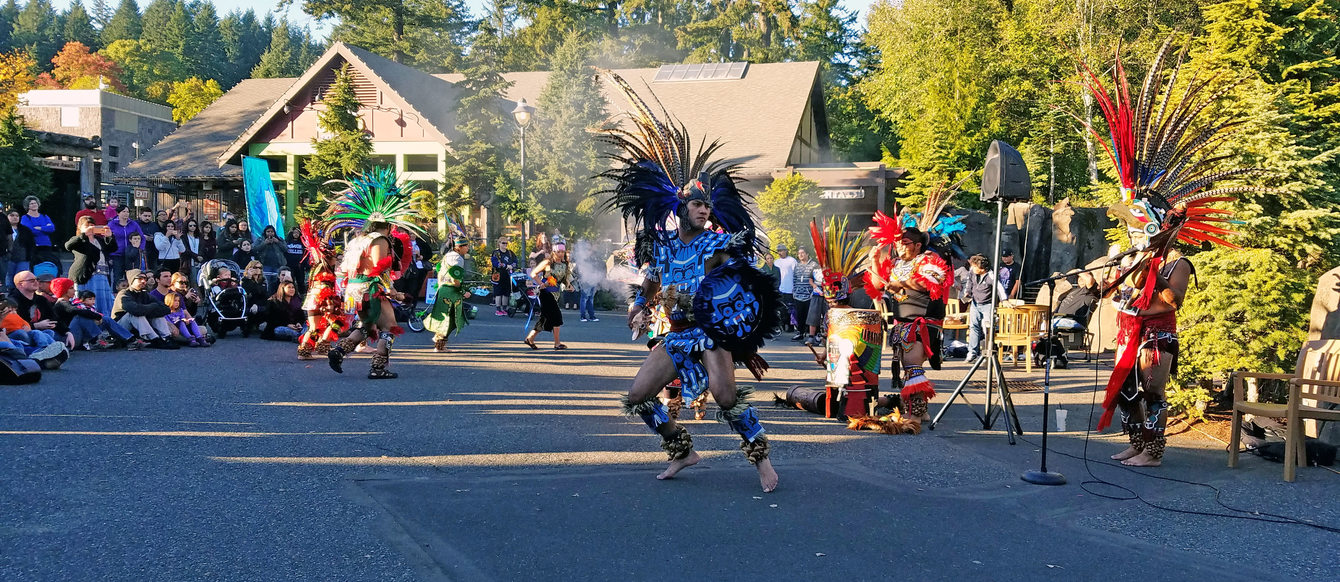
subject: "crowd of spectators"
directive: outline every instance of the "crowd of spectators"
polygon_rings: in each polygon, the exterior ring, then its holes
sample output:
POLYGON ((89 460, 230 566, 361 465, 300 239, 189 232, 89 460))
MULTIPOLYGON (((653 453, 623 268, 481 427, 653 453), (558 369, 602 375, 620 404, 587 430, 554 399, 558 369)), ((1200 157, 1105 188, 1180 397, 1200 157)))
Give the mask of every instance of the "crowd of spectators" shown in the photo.
POLYGON ((0 280, 8 285, 0 299, 0 355, 35 359, 46 369, 58 368, 76 351, 205 348, 232 331, 277 341, 295 341, 302 332, 305 255, 296 227, 284 239, 269 225, 254 242, 247 221, 228 219, 217 229, 210 221, 197 221, 184 198, 166 210, 133 209, 119 202, 102 209, 95 197, 88 196, 75 218, 75 235, 58 247, 52 237, 57 228, 41 210, 41 202, 31 197, 0 220, 0 280), (239 273, 216 258, 235 262, 239 273), (60 249, 70 253, 68 262, 61 260, 60 249))

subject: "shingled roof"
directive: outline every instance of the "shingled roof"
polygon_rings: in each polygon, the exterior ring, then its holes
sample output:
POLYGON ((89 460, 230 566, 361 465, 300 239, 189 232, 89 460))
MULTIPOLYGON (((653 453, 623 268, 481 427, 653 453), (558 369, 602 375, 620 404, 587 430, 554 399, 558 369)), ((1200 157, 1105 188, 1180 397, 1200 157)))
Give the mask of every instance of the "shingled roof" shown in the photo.
MULTIPOLYGON (((806 107, 817 107, 822 111, 822 89, 819 83, 819 62, 792 62, 788 63, 750 64, 743 78, 735 80, 653 82, 658 68, 616 69, 615 73, 622 77, 650 104, 652 93, 672 116, 677 118, 695 139, 722 140, 721 157, 741 161, 741 174, 755 176, 768 175, 774 170, 788 166, 788 159, 806 107)), ((549 72, 515 72, 502 75, 513 84, 505 96, 514 101, 523 98, 538 108, 539 97, 548 81, 549 72)), ((601 86, 611 114, 628 109, 626 101, 607 86, 601 86)), ((464 78, 460 74, 435 75, 456 84, 464 78)), ((828 138, 825 125, 821 128, 822 140, 828 138)))
MULTIPOLYGON (((431 75, 337 41, 299 78, 244 80, 140 158, 117 173, 115 179, 191 180, 240 179, 239 156, 255 136, 336 59, 342 58, 361 71, 383 91, 396 94, 436 133, 445 147, 457 136, 455 111, 462 74, 431 75)), ((773 170, 787 166, 806 109, 815 110, 821 148, 826 149, 827 131, 817 62, 750 64, 743 79, 653 82, 658 68, 615 70, 650 102, 652 93, 686 128, 695 139, 722 139, 721 156, 741 162, 741 173, 747 176, 769 176, 773 170)), ((505 96, 514 101, 523 98, 536 105, 549 77, 549 72, 520 72, 503 74, 513 84, 505 96)), ((622 97, 602 87, 612 115, 628 107, 622 97)))
POLYGON ((294 78, 245 79, 188 122, 170 134, 139 158, 115 174, 116 179, 191 180, 241 179, 241 166, 229 165, 220 166, 217 159, 230 143, 230 137, 239 135, 294 83, 294 78))

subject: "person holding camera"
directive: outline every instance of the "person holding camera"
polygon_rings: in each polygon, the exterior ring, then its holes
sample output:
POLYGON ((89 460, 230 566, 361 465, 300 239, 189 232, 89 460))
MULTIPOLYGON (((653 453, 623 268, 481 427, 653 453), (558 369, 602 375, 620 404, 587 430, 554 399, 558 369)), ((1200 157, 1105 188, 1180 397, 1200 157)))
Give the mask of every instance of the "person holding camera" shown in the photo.
POLYGON ((274 226, 268 225, 263 229, 261 239, 253 246, 253 256, 261 263, 267 290, 265 297, 272 295, 277 289, 277 276, 280 269, 288 266, 287 251, 287 243, 279 237, 274 226))
POLYGON ((185 244, 179 235, 175 224, 169 222, 163 225, 163 231, 154 234, 154 245, 157 251, 158 263, 160 267, 170 269, 175 272, 180 270, 182 256, 186 249, 185 244))
POLYGON ((114 296, 111 284, 113 261, 111 254, 117 250, 118 245, 110 227, 96 224, 96 220, 91 216, 86 215, 77 219, 76 228, 77 234, 65 243, 64 248, 73 254, 73 260, 68 271, 68 277, 74 281, 77 292, 90 291, 96 295, 96 309, 101 313, 110 313, 113 306, 114 296))

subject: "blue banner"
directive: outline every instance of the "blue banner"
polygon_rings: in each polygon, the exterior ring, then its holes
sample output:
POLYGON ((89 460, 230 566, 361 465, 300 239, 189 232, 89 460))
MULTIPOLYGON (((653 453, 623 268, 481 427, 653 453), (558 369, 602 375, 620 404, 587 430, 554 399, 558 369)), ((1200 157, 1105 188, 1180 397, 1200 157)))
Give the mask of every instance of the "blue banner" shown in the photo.
POLYGON ((267 226, 274 226, 278 235, 282 239, 286 234, 283 224, 283 217, 270 175, 269 163, 263 158, 243 156, 242 163, 244 183, 248 209, 249 225, 253 239, 258 238, 267 226))

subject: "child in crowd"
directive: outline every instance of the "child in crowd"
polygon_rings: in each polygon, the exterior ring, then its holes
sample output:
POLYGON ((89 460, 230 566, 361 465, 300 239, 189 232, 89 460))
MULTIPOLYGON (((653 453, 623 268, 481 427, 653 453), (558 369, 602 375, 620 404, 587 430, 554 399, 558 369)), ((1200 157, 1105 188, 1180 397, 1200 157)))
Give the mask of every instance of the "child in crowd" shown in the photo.
MULTIPOLYGON (((134 232, 129 235, 127 248, 124 251, 125 270, 136 269, 146 272, 148 271, 147 260, 143 244, 143 236, 138 232, 134 232)), ((120 279, 124 282, 124 273, 120 273, 120 279)))
POLYGON ((0 326, 8 335, 11 341, 22 346, 31 358, 40 361, 54 358, 57 354, 64 353, 64 346, 54 340, 54 335, 41 330, 35 330, 17 313, 17 306, 13 301, 6 299, 0 302, 0 326))
POLYGON ((186 308, 186 301, 182 294, 176 291, 171 291, 164 298, 165 305, 169 308, 170 312, 165 318, 168 323, 175 326, 180 333, 182 337, 190 340, 188 346, 193 347, 207 347, 209 344, 196 322, 186 308))
POLYGON ((132 334, 118 323, 106 317, 96 309, 96 293, 86 290, 79 294, 79 299, 75 299, 75 289, 74 282, 67 278, 57 278, 51 284, 53 294, 56 299, 54 306, 57 321, 60 327, 69 329, 75 339, 76 345, 87 351, 97 351, 113 347, 113 343, 103 338, 104 334, 124 343, 132 339, 132 334))

